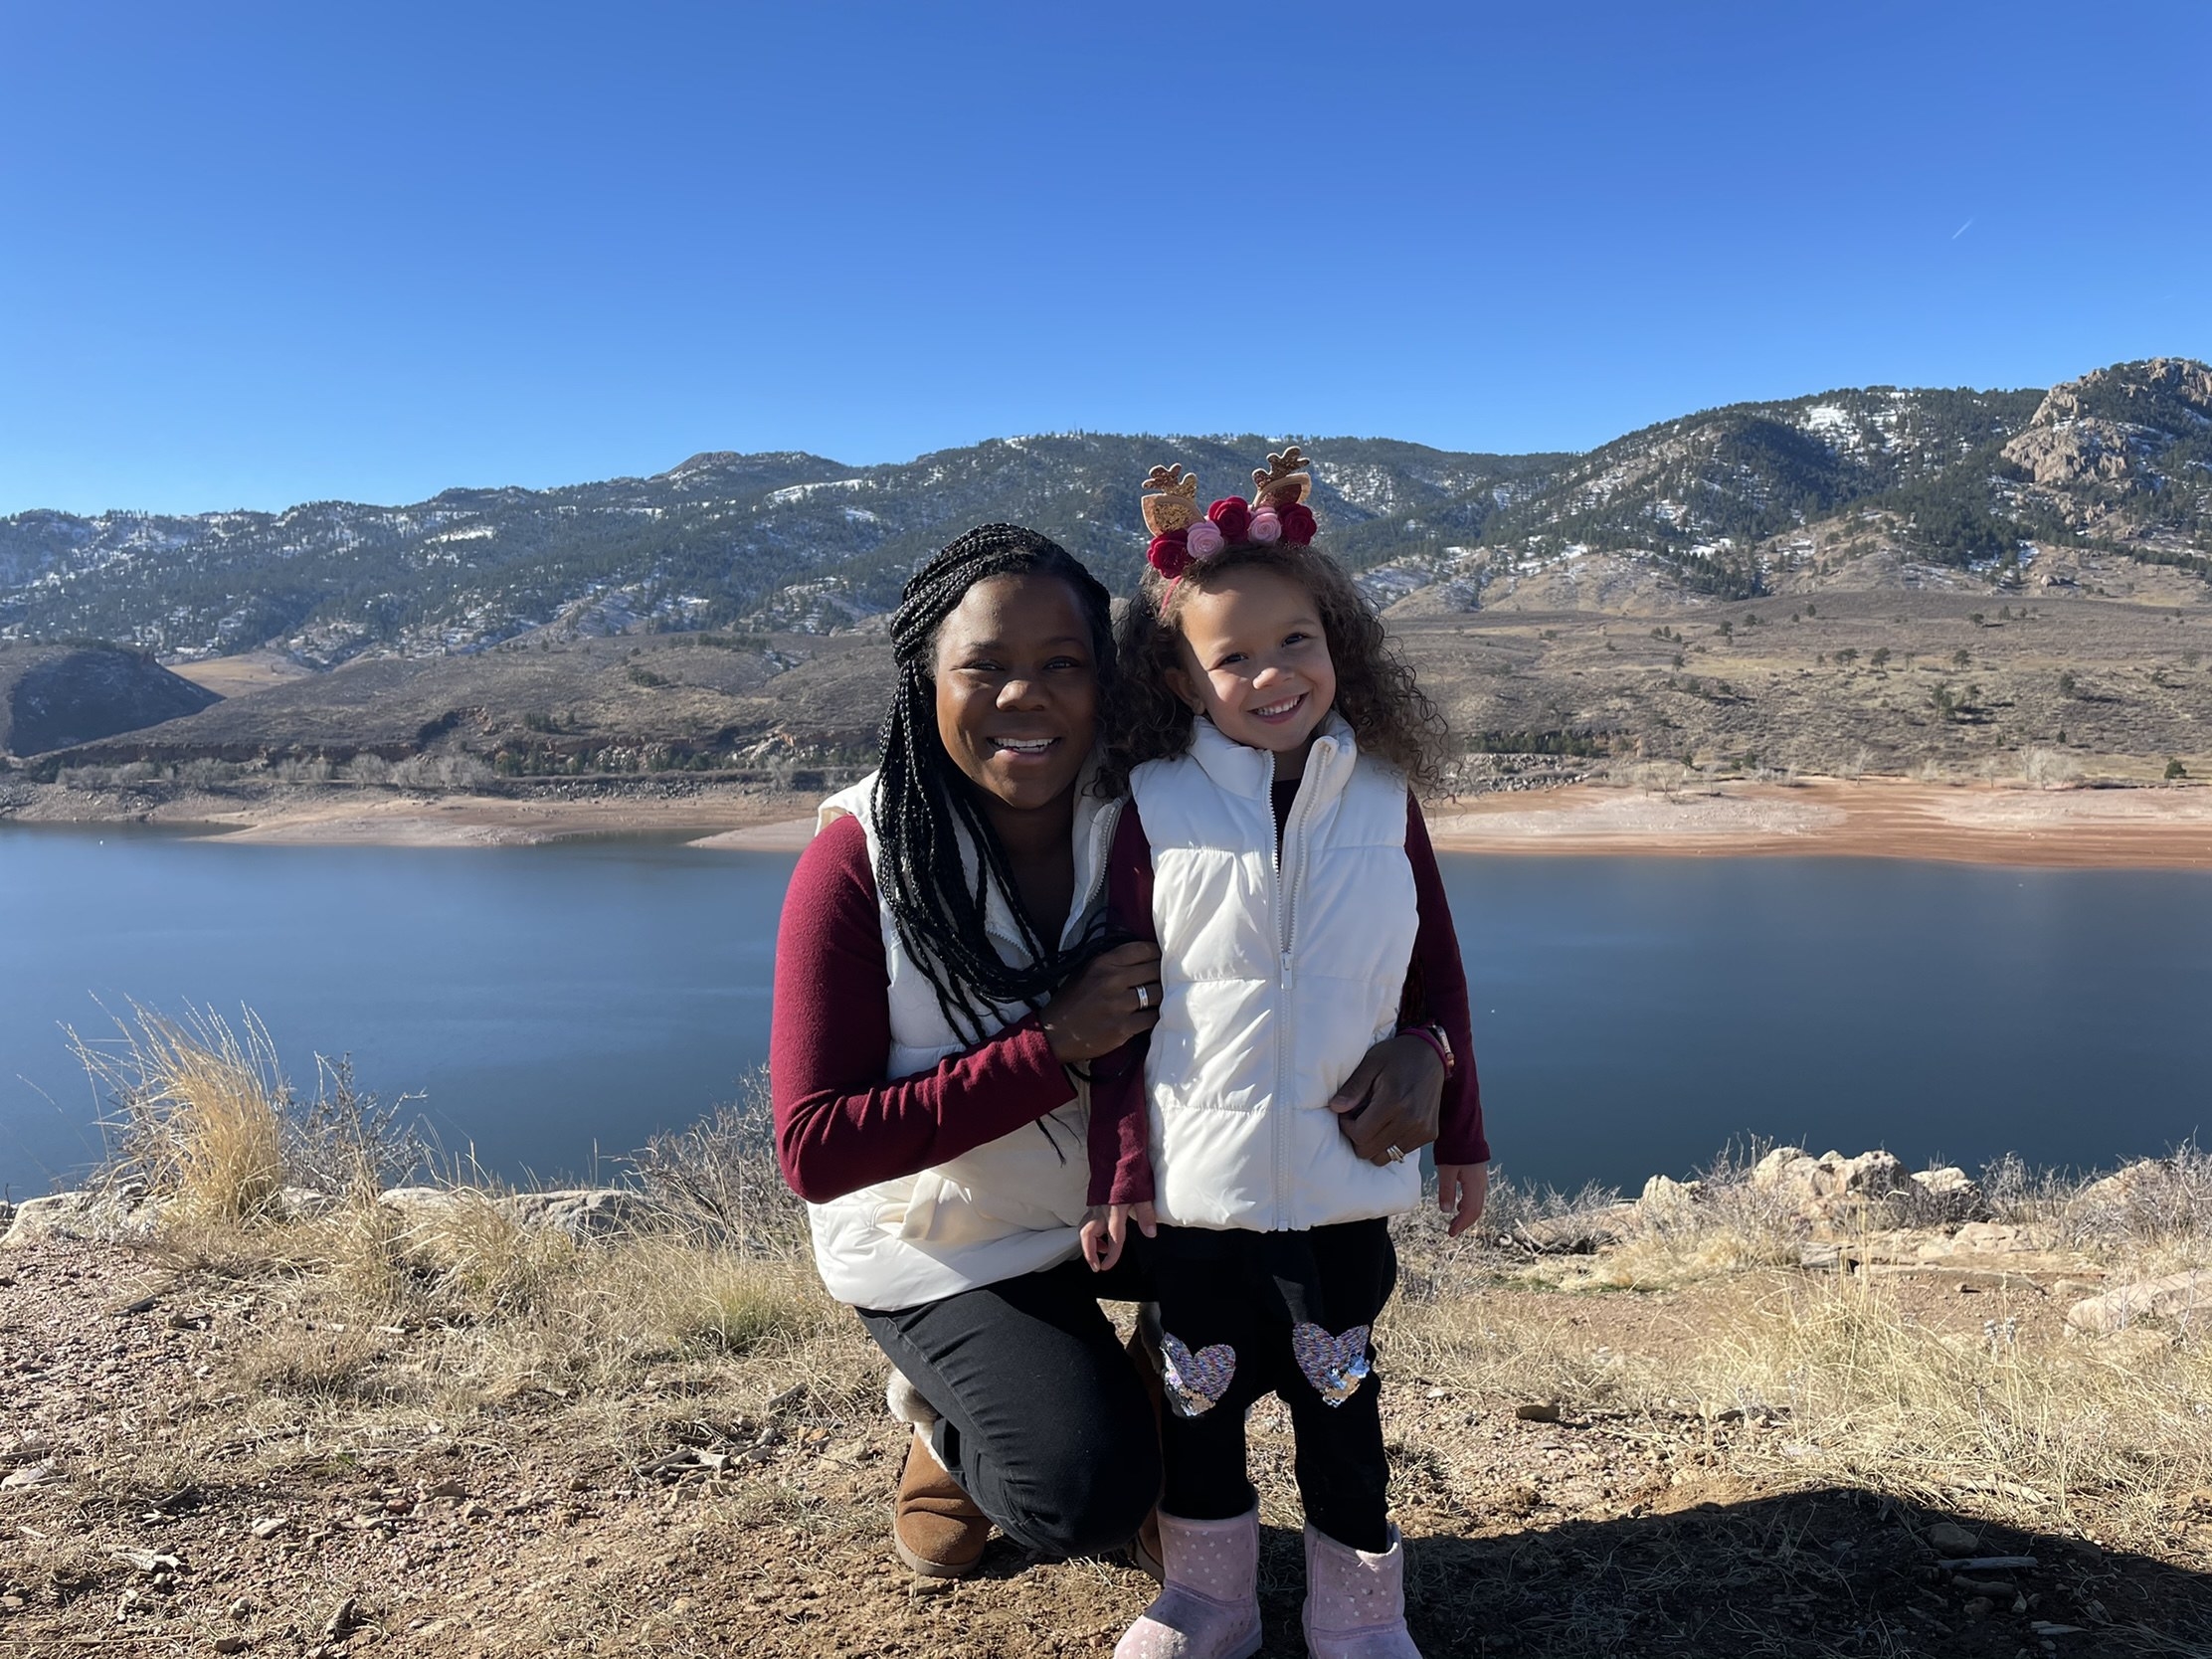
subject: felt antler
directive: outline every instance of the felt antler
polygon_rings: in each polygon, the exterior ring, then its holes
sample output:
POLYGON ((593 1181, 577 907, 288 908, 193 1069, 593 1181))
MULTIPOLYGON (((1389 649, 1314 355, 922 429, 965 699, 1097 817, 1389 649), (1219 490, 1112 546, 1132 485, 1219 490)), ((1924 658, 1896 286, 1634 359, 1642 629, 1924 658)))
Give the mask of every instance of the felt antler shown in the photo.
POLYGON ((1253 470, 1254 493, 1252 498, 1255 506, 1270 505, 1280 506, 1304 502, 1310 493, 1311 479, 1306 469, 1309 464, 1299 446, 1291 445, 1282 452, 1268 454, 1268 468, 1253 470))
POLYGON ((1186 528, 1200 516, 1197 501, 1197 478, 1179 465, 1154 465, 1145 481, 1142 509, 1147 528, 1156 536, 1169 534, 1186 528))

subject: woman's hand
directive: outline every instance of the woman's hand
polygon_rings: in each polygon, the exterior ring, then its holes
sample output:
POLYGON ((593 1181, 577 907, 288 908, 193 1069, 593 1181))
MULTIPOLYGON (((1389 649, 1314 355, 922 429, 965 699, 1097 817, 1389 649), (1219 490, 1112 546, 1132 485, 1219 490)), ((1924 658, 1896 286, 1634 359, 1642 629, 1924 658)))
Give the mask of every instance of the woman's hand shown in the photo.
POLYGON ((1157 1236, 1157 1211, 1153 1201, 1141 1201, 1134 1204, 1111 1204, 1092 1208, 1079 1233, 1083 1257, 1095 1272, 1110 1270, 1118 1262, 1125 1244, 1129 1224, 1133 1221, 1148 1238, 1157 1236))
POLYGON ((1133 941, 1102 953, 1083 968, 1042 1010, 1041 1025, 1055 1059, 1064 1064, 1091 1060, 1110 1054, 1157 1022, 1161 1004, 1160 953, 1155 944, 1133 941))
POLYGON ((1439 1208, 1449 1221, 1447 1236, 1457 1237, 1480 1218, 1486 1201, 1488 1179, 1488 1164, 1452 1165, 1437 1164, 1439 1208))
POLYGON ((1329 1103, 1359 1157, 1380 1166, 1397 1161, 1390 1152, 1409 1157, 1438 1138, 1445 1068, 1433 1045, 1418 1035, 1397 1035, 1373 1046, 1329 1103))

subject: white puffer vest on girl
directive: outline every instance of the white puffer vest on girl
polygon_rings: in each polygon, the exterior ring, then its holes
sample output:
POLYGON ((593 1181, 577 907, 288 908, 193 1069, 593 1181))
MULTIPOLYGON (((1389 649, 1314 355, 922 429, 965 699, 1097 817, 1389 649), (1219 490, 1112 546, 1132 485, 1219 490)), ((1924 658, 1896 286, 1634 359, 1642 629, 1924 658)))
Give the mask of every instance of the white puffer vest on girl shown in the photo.
MULTIPOLYGON (((817 1268, 830 1295, 847 1304, 884 1311, 909 1307, 1052 1266, 1076 1254, 1086 1209, 1088 1086, 1071 1075, 1076 1098, 1039 1119, 938 1166, 809 1206, 817 1268)), ((888 1081, 930 1070, 945 1057, 971 1046, 945 1017, 929 981, 901 945, 889 907, 879 899, 892 1042, 883 1073, 888 1081)), ((1061 941, 1069 946, 1084 936, 1102 900, 1105 864, 1121 806, 1091 797, 1087 770, 1078 791, 1073 833, 1077 901, 1061 941)), ((885 886, 872 811, 876 775, 825 801, 818 812, 818 831, 837 816, 850 815, 862 825, 880 895, 885 886)), ((995 889, 986 912, 987 929, 1008 962, 1027 960, 1013 916, 995 889)), ((1027 1014, 1019 1005, 996 1012, 988 1026, 994 1032, 1027 1014)), ((969 870, 976 868, 973 848, 963 846, 969 870)))
POLYGON ((1348 725, 1332 714, 1310 752, 1278 850, 1272 803, 1274 756, 1229 740, 1200 717, 1188 755, 1137 767, 1130 788, 1151 846, 1155 879, 1153 910, 1163 957, 1163 1010, 1151 1039, 1145 1074, 1157 1205, 1161 1221, 1211 1229, 1292 1230, 1400 1212, 1418 1203, 1422 1177, 1416 1160, 1379 1167, 1358 1158, 1326 1103, 1374 1044, 1393 1033, 1418 924, 1415 884, 1404 850, 1408 783, 1396 769, 1359 753, 1348 725))

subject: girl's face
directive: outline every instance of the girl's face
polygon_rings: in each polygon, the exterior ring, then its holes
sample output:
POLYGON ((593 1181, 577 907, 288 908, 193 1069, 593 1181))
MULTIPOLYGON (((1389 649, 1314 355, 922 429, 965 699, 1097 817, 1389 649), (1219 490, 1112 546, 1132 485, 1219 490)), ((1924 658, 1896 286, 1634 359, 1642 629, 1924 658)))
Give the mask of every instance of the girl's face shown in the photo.
POLYGON ((1089 624, 1074 589, 1057 577, 1009 575, 977 582, 939 627, 934 667, 935 708, 939 735, 952 762, 995 804, 1019 811, 1052 806, 1070 795, 1095 742, 1099 681, 1089 624))
POLYGON ((1333 703, 1337 680, 1316 601, 1303 583, 1260 565, 1232 569, 1185 598, 1176 617, 1182 640, 1182 665, 1167 672, 1171 690, 1234 741, 1276 754, 1278 778, 1299 777, 1312 740, 1333 703))

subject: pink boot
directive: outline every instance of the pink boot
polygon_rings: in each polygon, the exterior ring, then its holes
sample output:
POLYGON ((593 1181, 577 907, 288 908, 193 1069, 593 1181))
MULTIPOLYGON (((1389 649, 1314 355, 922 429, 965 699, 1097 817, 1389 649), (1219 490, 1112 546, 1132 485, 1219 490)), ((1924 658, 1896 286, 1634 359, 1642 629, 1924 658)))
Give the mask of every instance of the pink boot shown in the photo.
POLYGON ((1227 1520, 1196 1521, 1158 1512, 1165 1580, 1161 1592, 1117 1644, 1115 1659, 1248 1659, 1261 1645, 1261 1625, 1256 1590, 1258 1528, 1256 1505, 1244 1515, 1227 1520))
POLYGON ((1302 1620, 1310 1659, 1421 1659, 1405 1623, 1403 1601, 1403 1548, 1396 1528, 1389 1529, 1390 1548, 1383 1554, 1369 1554, 1340 1544, 1309 1524, 1304 1532, 1308 1587, 1302 1620))

